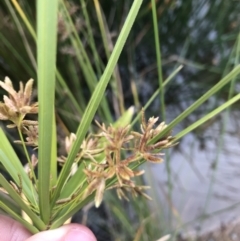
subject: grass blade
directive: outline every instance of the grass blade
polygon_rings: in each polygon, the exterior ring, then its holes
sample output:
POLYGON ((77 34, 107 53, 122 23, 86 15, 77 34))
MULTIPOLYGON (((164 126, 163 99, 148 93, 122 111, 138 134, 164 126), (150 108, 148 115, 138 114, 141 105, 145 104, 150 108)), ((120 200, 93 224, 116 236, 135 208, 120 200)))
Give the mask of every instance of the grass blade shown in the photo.
POLYGON ((162 137, 171 130, 175 126, 185 118, 202 104, 209 98, 224 86, 228 83, 240 73, 240 65, 236 66, 231 72, 222 79, 213 87, 203 95, 195 102, 189 107, 181 114, 177 117, 169 124, 167 128, 163 130, 160 134, 151 140, 151 143, 153 143, 157 141, 158 139, 162 137))
POLYGON ((30 33, 34 38, 36 41, 37 37, 36 34, 32 26, 27 17, 23 11, 19 4, 16 0, 12 0, 12 2, 15 8, 21 17, 21 18, 24 22, 30 33))
MULTIPOLYGON (((89 40, 89 45, 90 45, 94 60, 95 63, 101 63, 102 60, 98 54, 96 44, 94 40, 93 33, 93 27, 91 26, 90 19, 87 9, 87 3, 85 3, 85 0, 80 0, 82 10, 86 25, 88 38, 89 40)), ((96 64, 97 74, 99 77, 102 73, 101 67, 100 65, 102 64, 96 64)))
POLYGON ((41 217, 45 223, 49 223, 50 213, 50 198, 49 194, 50 186, 50 174, 53 145, 52 138, 57 139, 51 135, 56 135, 52 130, 52 125, 54 117, 54 108, 55 86, 56 56, 56 46, 57 24, 58 0, 44 0, 40 1, 37 1, 37 46, 38 68, 38 87, 39 109, 39 157, 38 172, 39 186, 38 184, 39 192, 39 204, 41 217))
POLYGON ((204 123, 208 120, 220 113, 222 111, 230 106, 240 99, 240 93, 229 100, 225 103, 220 106, 208 114, 206 115, 202 118, 195 122, 191 125, 180 132, 175 136, 175 141, 179 140, 181 138, 190 132, 204 123))
POLYGON ((3 176, 4 175, 0 174, 0 183, 1 185, 8 193, 15 202, 18 203, 19 207, 28 215, 39 230, 45 230, 46 226, 38 216, 33 212, 32 211, 28 205, 22 200, 22 198, 13 188, 7 181, 3 176))
POLYGON ((3 203, 5 202, 0 201, 0 208, 2 209, 7 213, 14 219, 23 225, 33 234, 35 234, 39 232, 39 230, 35 227, 26 221, 13 210, 12 211, 11 206, 8 206, 8 203, 3 203))
POLYGON ((2 129, 0 127, 0 138, 1 142, 0 151, 0 161, 11 176, 15 183, 19 185, 20 183, 19 176, 21 176, 22 181, 22 185, 23 191, 26 197, 33 203, 35 203, 35 199, 36 193, 32 190, 35 190, 32 185, 32 184, 25 171, 19 159, 13 149, 2 129))
MULTIPOLYGON (((109 60, 111 51, 113 44, 111 40, 111 34, 108 28, 105 16, 100 5, 99 0, 94 0, 95 9, 97 17, 97 21, 99 25, 102 40, 107 60, 109 60)), ((111 87, 114 94, 113 97, 113 102, 114 110, 116 115, 119 116, 124 113, 125 110, 124 105, 123 91, 118 66, 116 66, 114 70, 113 77, 111 81, 110 82, 111 87)))
POLYGON ((164 96, 163 81, 162 70, 161 55, 160 44, 158 26, 158 22, 157 15, 156 4, 155 0, 151 0, 152 8, 153 21, 154 29, 155 45, 157 61, 158 77, 159 81, 160 95, 161 111, 162 119, 165 120, 165 105, 164 96))
POLYGON ((18 215, 21 215, 21 211, 19 207, 15 201, 11 199, 8 195, 0 191, 0 202, 5 203, 12 211, 18 215))

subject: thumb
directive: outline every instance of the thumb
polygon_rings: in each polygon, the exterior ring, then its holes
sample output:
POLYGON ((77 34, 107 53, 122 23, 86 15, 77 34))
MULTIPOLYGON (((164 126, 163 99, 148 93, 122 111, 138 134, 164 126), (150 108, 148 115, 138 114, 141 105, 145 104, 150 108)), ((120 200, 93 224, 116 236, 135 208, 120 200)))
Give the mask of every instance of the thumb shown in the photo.
POLYGON ((54 230, 50 230, 41 232, 27 239, 26 241, 97 241, 97 240, 93 234, 87 227, 77 224, 68 224, 70 225, 66 225, 54 230))

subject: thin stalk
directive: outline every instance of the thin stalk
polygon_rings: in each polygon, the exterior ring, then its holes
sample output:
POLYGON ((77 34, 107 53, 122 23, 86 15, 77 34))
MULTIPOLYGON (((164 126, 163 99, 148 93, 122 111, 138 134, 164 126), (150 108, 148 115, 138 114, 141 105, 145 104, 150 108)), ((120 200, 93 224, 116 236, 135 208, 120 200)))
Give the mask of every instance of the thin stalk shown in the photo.
POLYGON ((17 185, 22 186, 23 193, 24 193, 27 198, 31 203, 35 203, 35 198, 37 195, 36 190, 32 188, 32 183, 24 169, 21 162, 20 161, 13 149, 2 129, 0 127, 0 141, 1 139, 0 156, 1 162, 4 167, 11 176, 14 181, 17 185), (21 182, 23 183, 20 183, 20 177, 21 178, 21 182))
POLYGON ((157 61, 158 76, 159 84, 160 92, 159 90, 160 97, 161 109, 161 113, 163 121, 165 121, 165 106, 164 95, 163 82, 162 71, 161 54, 160 43, 158 27, 158 21, 157 17, 156 4, 155 0, 151 0, 152 8, 153 23, 154 29, 155 45, 157 61))
MULTIPOLYGON (((240 34, 239 32, 238 37, 236 51, 236 57, 235 55, 234 65, 235 67, 239 64, 240 60, 240 34)), ((235 86, 236 78, 234 78, 231 82, 230 88, 229 91, 228 99, 229 99, 233 96, 235 88, 235 86)))
POLYGON ((138 110, 139 110, 140 106, 139 95, 138 97, 138 92, 136 84, 133 79, 130 80, 131 86, 131 90, 133 98, 134 107, 138 110))
MULTIPOLYGON (((156 51, 157 63, 158 76, 159 84, 159 93, 161 108, 161 113, 162 119, 164 122, 166 118, 165 111, 165 104, 164 93, 163 80, 162 71, 161 54, 160 43, 158 27, 158 21, 157 17, 156 4, 155 0, 151 0, 152 6, 153 24, 154 28, 155 46, 156 51)), ((166 155, 166 162, 165 162, 167 173, 168 198, 170 202, 171 204, 172 202, 172 180, 171 178, 172 174, 170 162, 169 152, 167 150, 166 155)), ((170 211, 169 213, 169 223, 171 224, 172 217, 172 213, 170 211)))
MULTIPOLYGON (((32 167, 32 163, 30 159, 29 154, 27 150, 26 145, 23 138, 20 128, 18 126, 17 130, 18 128, 19 137, 20 135, 21 142, 23 146, 24 152, 28 162, 29 167, 30 167, 32 178, 34 179, 34 183, 37 184, 37 181, 33 166, 32 167)), ((36 191, 33 183, 31 183, 31 190, 33 195, 32 196, 34 200, 35 204, 36 206, 37 204, 36 198, 35 194, 35 190, 36 191)))
POLYGON ((82 11, 85 19, 87 30, 87 32, 89 40, 90 47, 91 47, 94 59, 94 61, 96 64, 96 67, 98 76, 100 76, 102 73, 100 65, 98 64, 97 63, 101 62, 100 58, 99 57, 98 53, 93 36, 93 29, 91 25, 89 17, 86 6, 88 6, 87 5, 84 0, 80 0, 81 4, 82 11))
POLYGON ((28 29, 32 36, 33 36, 34 40, 38 39, 37 38, 36 33, 33 28, 31 24, 28 20, 28 19, 23 11, 21 7, 17 1, 18 0, 11 0, 15 8, 21 17, 28 29))
POLYGON ((30 168, 31 170, 32 176, 33 174, 34 182, 37 183, 36 176, 33 168, 32 163, 30 159, 29 154, 27 150, 26 145, 23 138, 20 128, 18 126, 17 130, 18 128, 18 131, 21 141, 24 151, 26 157, 30 168))
MULTIPOLYGON (((110 84, 114 94, 113 99, 113 104, 116 116, 117 115, 118 116, 124 113, 124 102, 122 86, 119 71, 117 66, 116 66, 113 73, 113 78, 111 82, 110 80, 110 84), (115 97, 116 95, 117 99, 115 97)), ((110 33, 110 32, 107 25, 105 17, 103 13, 100 5, 99 0, 94 0, 95 9, 96 9, 97 18, 99 25, 101 35, 107 59, 109 59, 111 54, 110 49, 112 48, 113 44, 111 40, 110 33)))
POLYGON ((105 29, 105 25, 104 23, 102 11, 98 0, 93 0, 94 2, 95 7, 97 16, 97 18, 100 30, 101 36, 103 41, 103 45, 104 47, 105 53, 108 59, 109 59, 110 55, 109 45, 107 36, 107 31, 105 29))
MULTIPOLYGON (((23 29, 18 19, 18 18, 13 10, 13 9, 10 3, 9 4, 9 0, 5 0, 6 3, 16 24, 20 35, 21 35, 23 43, 25 47, 28 54, 30 60, 31 60, 34 70, 38 69, 37 68, 36 60, 33 54, 33 52, 30 46, 26 37, 23 29)), ((15 1, 17 0, 12 0, 12 2, 19 13, 23 19, 24 21, 26 18, 21 8, 17 2, 15 1)), ((26 23, 28 28, 29 23, 28 20, 26 23)))
POLYGON ((0 32, 0 39, 1 41, 11 53, 12 55, 13 53, 14 58, 24 67, 27 72, 29 76, 34 76, 35 73, 34 72, 26 62, 26 61, 16 49, 10 42, 11 41, 8 41, 6 37, 0 32))

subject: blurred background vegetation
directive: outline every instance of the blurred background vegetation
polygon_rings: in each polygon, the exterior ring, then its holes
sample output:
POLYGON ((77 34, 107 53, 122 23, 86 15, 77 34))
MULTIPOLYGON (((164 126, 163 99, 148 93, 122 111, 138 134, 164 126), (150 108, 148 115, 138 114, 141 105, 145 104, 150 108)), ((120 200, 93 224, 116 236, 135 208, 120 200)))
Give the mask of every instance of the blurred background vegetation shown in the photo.
MULTIPOLYGON (((212 119, 186 137, 171 153, 167 153, 165 163, 160 167, 145 166, 148 178, 138 181, 147 183, 153 187, 150 194, 155 201, 149 202, 141 198, 127 202, 119 201, 114 193, 107 194, 103 205, 97 210, 88 206, 72 219, 81 222, 91 227, 100 240, 155 240, 168 233, 172 233, 172 240, 181 239, 187 231, 192 230, 198 235, 209 231, 208 221, 214 216, 239 209, 240 190, 234 186, 223 187, 225 182, 238 181, 237 161, 239 150, 239 103, 232 105, 230 110, 212 119), (182 182, 195 183, 196 176, 200 184, 195 186, 196 193, 189 192, 188 184, 181 183, 181 175, 190 177, 182 182), (229 169, 228 177, 218 169, 228 169, 231 164, 236 173, 229 169), (216 198, 223 200, 224 204, 216 204, 216 198), (232 197, 228 190, 232 190, 237 196, 232 197), (216 205, 216 210, 212 210, 211 201, 216 205), (215 186, 219 189, 216 196, 215 186), (229 145, 235 149, 229 150, 229 145), (231 163, 226 162, 231 159, 231 163)), ((185 66, 164 90, 165 119, 169 122, 208 90, 239 63, 240 45, 240 1, 228 0, 156 0, 157 12, 161 50, 162 74, 164 80, 180 65, 185 66)), ((127 0, 61 0, 60 4, 58 30, 56 109, 58 120, 59 146, 65 136, 75 131, 92 92, 108 61, 111 51, 132 3, 127 0)), ((159 87, 152 15, 151 0, 145 0, 121 56, 116 69, 96 117, 101 122, 110 123, 118 119, 129 106, 134 106, 136 114, 147 102, 159 87)), ((36 46, 34 32, 36 21, 36 2, 31 0, 21 0, 17 1, 1 0, 0 5, 0 80, 7 76, 16 84, 21 80, 25 82, 30 78, 36 79, 36 46)), ((239 80, 235 80, 233 84, 225 86, 216 96, 211 98, 195 112, 188 117, 175 129, 173 134, 194 122, 239 91, 239 80)), ((159 116, 161 103, 159 95, 147 110, 147 116, 159 116)), ((223 222, 228 225, 234 217, 227 218, 222 215, 218 227, 223 222)), ((214 219, 211 223, 218 223, 214 219)))

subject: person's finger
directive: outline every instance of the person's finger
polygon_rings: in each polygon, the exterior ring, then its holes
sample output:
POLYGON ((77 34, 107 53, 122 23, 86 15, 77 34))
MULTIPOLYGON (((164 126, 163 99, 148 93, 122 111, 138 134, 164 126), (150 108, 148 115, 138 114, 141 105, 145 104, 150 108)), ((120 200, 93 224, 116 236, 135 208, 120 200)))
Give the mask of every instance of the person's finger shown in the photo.
POLYGON ((0 240, 3 241, 24 241, 29 237, 31 236, 30 232, 27 231, 22 225, 17 222, 6 216, 0 215, 0 240))
POLYGON ((95 237, 91 231, 86 227, 78 224, 68 224, 70 225, 65 225, 57 229, 45 231, 39 233, 27 239, 26 241, 97 241, 95 237))

